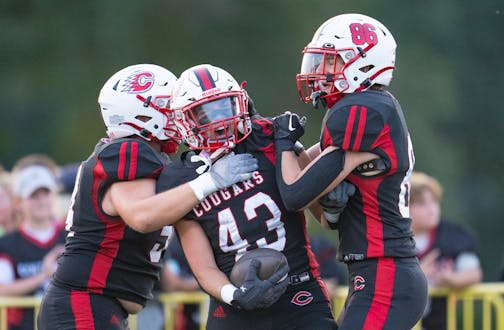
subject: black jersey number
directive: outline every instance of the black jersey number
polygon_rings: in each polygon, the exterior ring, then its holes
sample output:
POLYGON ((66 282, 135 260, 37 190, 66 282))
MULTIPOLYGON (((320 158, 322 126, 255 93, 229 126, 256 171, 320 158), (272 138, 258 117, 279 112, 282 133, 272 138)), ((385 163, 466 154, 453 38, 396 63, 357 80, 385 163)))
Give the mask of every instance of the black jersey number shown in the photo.
MULTIPOLYGON (((284 224, 281 220, 281 216, 282 212, 272 198, 263 192, 260 192, 248 198, 244 202, 243 208, 247 221, 264 221, 269 231, 276 231, 278 239, 276 241, 268 243, 265 237, 260 238, 255 241, 258 247, 265 247, 274 249, 280 251, 284 249, 286 241, 284 224), (268 209, 272 216, 271 218, 264 220, 257 218, 257 209, 264 206, 268 209)), ((241 236, 236 220, 235 216, 230 208, 222 209, 218 214, 219 230, 219 245, 222 251, 226 253, 232 251, 236 251, 236 261, 240 258, 243 253, 245 253, 250 245, 249 241, 241 236)))

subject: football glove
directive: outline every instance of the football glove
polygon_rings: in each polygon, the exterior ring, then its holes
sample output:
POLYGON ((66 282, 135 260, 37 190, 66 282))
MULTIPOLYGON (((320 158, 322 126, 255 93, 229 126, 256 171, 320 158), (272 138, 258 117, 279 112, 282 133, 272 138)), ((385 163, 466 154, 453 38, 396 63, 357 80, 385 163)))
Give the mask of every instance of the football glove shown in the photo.
POLYGON ((320 198, 318 202, 322 206, 325 218, 330 224, 336 224, 339 220, 339 216, 343 211, 350 197, 355 194, 355 186, 347 181, 343 181, 326 195, 320 198))
POLYGON ((251 310, 259 308, 267 308, 277 301, 287 288, 288 282, 288 276, 289 266, 286 264, 275 272, 267 280, 261 280, 258 276, 259 269, 261 264, 259 260, 255 259, 252 259, 244 282, 233 294, 233 298, 232 305, 238 308, 246 310, 251 310))
POLYGON ((288 139, 294 143, 303 135, 307 120, 305 116, 300 118, 297 114, 287 111, 283 114, 273 118, 274 127, 275 133, 275 139, 288 139))
POLYGON ((280 151, 289 151, 294 149, 294 145, 304 134, 307 118, 304 116, 300 118, 297 114, 287 111, 283 114, 278 116, 273 119, 274 131, 274 135, 276 147, 280 149, 280 151))
POLYGON ((189 182, 189 184, 197 198, 201 201, 207 196, 216 191, 230 186, 235 183, 250 179, 254 171, 258 169, 258 161, 250 153, 236 154, 232 152, 221 158, 211 165, 209 171, 202 174, 197 178, 189 182))

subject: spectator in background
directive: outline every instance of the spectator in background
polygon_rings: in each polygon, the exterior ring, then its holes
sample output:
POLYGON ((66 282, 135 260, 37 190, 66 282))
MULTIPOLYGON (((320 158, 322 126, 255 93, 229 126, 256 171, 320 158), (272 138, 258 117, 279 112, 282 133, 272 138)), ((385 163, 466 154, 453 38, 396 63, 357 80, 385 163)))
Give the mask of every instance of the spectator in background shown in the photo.
POLYGON ((0 165, 0 236, 2 236, 13 231, 17 228, 17 218, 14 206, 12 191, 10 184, 10 173, 5 170, 0 165))
MULTIPOLYGON (((186 291, 194 291, 201 290, 188 264, 177 236, 173 235, 168 246, 165 260, 166 260, 163 270, 161 280, 162 287, 165 292, 186 291)), ((175 326, 175 330, 197 330, 200 326, 200 313, 198 304, 186 304, 178 306, 176 313, 175 326)))
MULTIPOLYGON (((459 224, 441 219, 441 205, 443 189, 439 182, 434 178, 424 173, 413 172, 411 179, 410 210, 410 215, 412 219, 412 227, 422 269, 427 277, 430 286, 454 289, 461 289, 480 282, 482 278, 482 272, 476 246, 476 240, 473 234, 459 224)), ((423 328, 437 330, 446 329, 446 300, 442 298, 435 298, 428 301, 422 322, 423 328)))
POLYGON ((342 283, 346 286, 346 271, 343 264, 337 260, 337 246, 330 240, 322 236, 314 236, 310 238, 312 250, 319 265, 320 275, 326 286, 331 301, 335 296, 337 287, 342 283))
MULTIPOLYGON (((47 166, 31 163, 24 163, 25 158, 16 164, 12 173, 12 186, 17 210, 20 216, 20 224, 18 229, 0 238, 0 295, 7 296, 42 295, 45 288, 56 267, 56 259, 62 251, 66 233, 55 217, 54 206, 58 184, 51 170, 47 166)), ((33 309, 9 309, 8 314, 9 329, 34 329, 33 309)))

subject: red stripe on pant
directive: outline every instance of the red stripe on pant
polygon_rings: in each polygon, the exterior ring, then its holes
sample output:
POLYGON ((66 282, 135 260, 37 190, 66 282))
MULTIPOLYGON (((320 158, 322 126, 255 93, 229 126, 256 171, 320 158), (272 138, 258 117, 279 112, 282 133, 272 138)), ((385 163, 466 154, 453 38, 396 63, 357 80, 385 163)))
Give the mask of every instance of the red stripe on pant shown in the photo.
POLYGON ((74 317, 75 322, 76 330, 94 330, 94 320, 92 312, 89 292, 84 291, 72 290, 71 293, 71 306, 74 317))
POLYGON ((394 259, 390 258, 379 258, 377 264, 376 278, 373 299, 362 330, 375 330, 382 329, 385 324, 389 311, 391 305, 391 301, 393 293, 395 277, 395 266, 394 259))

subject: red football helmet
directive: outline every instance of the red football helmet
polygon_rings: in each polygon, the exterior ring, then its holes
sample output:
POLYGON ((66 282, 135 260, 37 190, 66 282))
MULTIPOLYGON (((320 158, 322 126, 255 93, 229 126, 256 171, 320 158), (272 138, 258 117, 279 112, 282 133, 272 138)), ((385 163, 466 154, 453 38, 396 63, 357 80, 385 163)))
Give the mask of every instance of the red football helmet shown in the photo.
POLYGON ((385 26, 375 19, 361 14, 344 14, 333 17, 322 24, 315 33, 311 42, 306 46, 301 67, 301 72, 296 76, 299 93, 304 102, 316 102, 320 97, 330 107, 342 97, 344 93, 351 93, 363 91, 375 84, 388 86, 392 78, 395 62, 396 43, 393 36, 385 26))
POLYGON ((248 111, 248 99, 247 94, 230 74, 223 69, 207 64, 202 64, 188 69, 181 74, 173 90, 171 104, 171 109, 174 114, 174 120, 184 141, 192 150, 205 150, 210 153, 228 152, 237 144, 245 139, 251 133, 251 126, 248 111))

